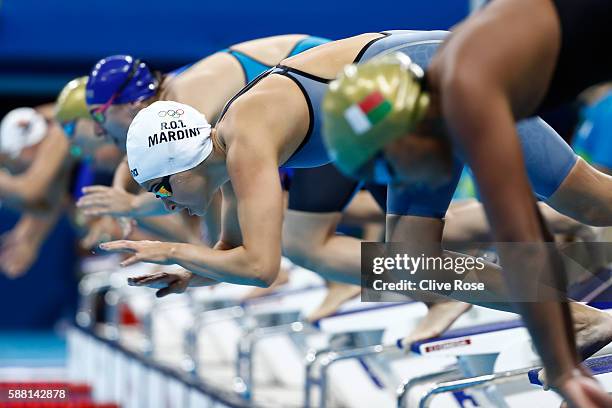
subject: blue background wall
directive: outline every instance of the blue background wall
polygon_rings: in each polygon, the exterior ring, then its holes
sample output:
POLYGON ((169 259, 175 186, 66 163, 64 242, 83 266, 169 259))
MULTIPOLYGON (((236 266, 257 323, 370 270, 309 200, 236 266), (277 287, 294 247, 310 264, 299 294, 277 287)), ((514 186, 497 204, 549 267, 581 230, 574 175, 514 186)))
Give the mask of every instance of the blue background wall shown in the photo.
POLYGON ((413 0, 393 1, 329 0, 256 2, 244 0, 223 1, 113 0, 96 1, 88 0, 0 0, 0 93, 51 93, 70 77, 83 74, 101 56, 119 53, 132 53, 166 69, 194 60, 234 43, 264 36, 291 33, 308 33, 335 39, 365 32, 392 29, 447 29, 467 14, 468 0, 413 0))

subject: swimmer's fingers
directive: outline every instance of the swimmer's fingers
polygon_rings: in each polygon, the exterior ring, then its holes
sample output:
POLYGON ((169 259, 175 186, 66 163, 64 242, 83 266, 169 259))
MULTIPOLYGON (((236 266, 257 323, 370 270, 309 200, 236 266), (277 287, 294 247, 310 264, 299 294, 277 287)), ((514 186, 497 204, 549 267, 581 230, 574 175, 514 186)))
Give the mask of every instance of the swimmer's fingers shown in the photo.
POLYGON ((153 283, 168 283, 174 279, 170 277, 167 273, 163 272, 157 272, 147 275, 145 275, 128 278, 128 283, 132 286, 145 286, 149 285, 153 283))
POLYGON ((11 279, 15 279, 25 275, 31 265, 31 262, 29 262, 17 259, 12 262, 5 262, 3 268, 7 277, 11 279))
POLYGON ((171 264, 170 254, 172 251, 173 244, 156 241, 134 241, 120 240, 102 244, 101 243, 100 248, 106 251, 113 252, 132 252, 133 256, 122 262, 121 265, 125 267, 140 262, 145 262, 164 265, 171 264))
POLYGON ((99 209, 88 209, 83 211, 83 214, 88 217, 97 217, 101 216, 110 215, 109 211, 105 209, 97 208, 99 209))
POLYGON ((81 197, 77 203, 77 207, 83 211, 85 215, 94 216, 106 215, 119 216, 128 216, 133 210, 133 206, 136 196, 116 190, 110 190, 105 193, 94 193, 81 197))
POLYGON ((118 216, 107 206, 100 205, 88 208, 82 210, 83 214, 88 217, 96 217, 109 216, 114 217, 118 216))
POLYGON ((133 253, 137 252, 137 242, 133 241, 125 240, 118 240, 116 241, 107 242, 99 245, 100 249, 109 252, 122 252, 133 253))
POLYGON ((96 245, 97 239, 97 238, 91 230, 81 241, 80 244, 82 248, 89 249, 96 245))
POLYGON ((145 259, 137 254, 126 259, 119 264, 123 267, 126 267, 137 263, 139 262, 146 261, 145 259))
POLYGON ((103 242, 108 241, 113 238, 110 234, 100 230, 92 230, 81 240, 81 246, 86 249, 90 249, 103 242))
POLYGON ((113 230, 115 227, 115 222, 112 218, 110 219, 102 218, 97 220, 91 225, 88 233, 81 242, 82 247, 88 249, 92 248, 101 243, 109 241, 113 239, 113 236, 117 237, 113 230))
POLYGON ((94 193, 105 193, 109 192, 114 189, 112 187, 97 185, 93 185, 95 186, 87 186, 82 188, 82 193, 86 195, 94 193))
POLYGON ((167 286, 167 287, 160 289, 155 294, 157 298, 161 298, 173 293, 177 293, 178 292, 174 292, 171 286, 167 286))
POLYGON ((546 375, 546 371, 543 369, 538 372, 538 379, 541 384, 542 384, 543 390, 547 391, 550 390, 550 386, 547 380, 546 375))
POLYGON ((188 281, 180 280, 182 279, 177 279, 169 284, 166 288, 159 289, 156 293, 156 297, 160 298, 166 296, 170 294, 180 294, 185 292, 188 286, 188 281))
POLYGON ((92 207, 108 207, 111 202, 111 198, 105 195, 97 194, 93 194, 81 197, 77 202, 77 207, 81 209, 86 210, 92 207))
POLYGON ((186 272, 180 273, 155 272, 151 274, 128 278, 128 284, 132 286, 145 286, 156 289, 160 289, 156 293, 156 297, 163 297, 173 293, 178 294, 185 292, 191 281, 191 273, 186 272))
POLYGON ((29 246, 26 242, 22 245, 9 250, 5 250, 0 253, 0 263, 5 274, 8 278, 15 279, 21 277, 26 273, 37 258, 38 252, 36 248, 29 246))

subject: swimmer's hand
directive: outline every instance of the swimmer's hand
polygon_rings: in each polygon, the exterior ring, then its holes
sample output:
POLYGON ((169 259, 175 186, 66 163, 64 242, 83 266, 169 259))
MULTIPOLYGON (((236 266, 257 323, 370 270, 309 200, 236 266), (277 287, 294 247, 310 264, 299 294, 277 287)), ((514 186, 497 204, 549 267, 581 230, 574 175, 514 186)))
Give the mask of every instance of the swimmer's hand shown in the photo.
POLYGON ((121 240, 104 243, 99 246, 102 250, 110 252, 116 252, 131 253, 132 255, 120 264, 125 267, 140 262, 144 262, 165 265, 169 265, 174 263, 171 256, 174 251, 174 243, 155 241, 136 241, 121 240))
POLYGON ((132 216, 137 196, 115 187, 99 186, 91 186, 85 187, 81 190, 85 195, 80 198, 76 204, 79 209, 81 209, 86 216, 98 216, 109 215, 114 217, 125 216, 132 216))
POLYGON ((21 237, 14 230, 3 236, 0 251, 0 264, 5 275, 11 279, 15 279, 22 276, 27 272, 38 257, 40 245, 29 238, 21 237))
POLYGON ((564 397, 565 401, 562 407, 581 408, 601 408, 612 407, 612 396, 606 393, 601 386, 595 379, 584 373, 582 369, 577 369, 570 375, 565 377, 556 383, 560 385, 552 388, 557 391, 564 397))
POLYGON ((89 230, 87 234, 81 241, 81 246, 86 249, 90 249, 95 247, 101 243, 122 237, 122 232, 119 225, 112 217, 106 216, 93 221, 89 227, 89 230))
POLYGON ((156 289, 160 289, 156 293, 156 297, 163 297, 171 293, 179 294, 184 292, 189 287, 209 286, 218 283, 218 282, 211 279, 202 277, 194 274, 184 269, 180 269, 172 271, 157 271, 144 275, 136 277, 128 278, 128 284, 132 286, 145 286, 156 289))
POLYGON ((156 297, 163 297, 173 293, 178 294, 185 292, 193 276, 192 273, 184 269, 173 271, 156 271, 145 275, 128 278, 128 284, 131 286, 145 286, 156 289, 160 289, 156 293, 156 297))

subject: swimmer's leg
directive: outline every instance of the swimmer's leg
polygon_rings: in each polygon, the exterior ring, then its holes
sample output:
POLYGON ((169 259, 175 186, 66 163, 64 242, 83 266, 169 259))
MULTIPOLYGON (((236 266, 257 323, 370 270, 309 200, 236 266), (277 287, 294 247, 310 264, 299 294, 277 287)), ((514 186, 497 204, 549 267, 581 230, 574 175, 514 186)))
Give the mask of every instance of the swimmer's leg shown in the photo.
POLYGON ((268 287, 263 288, 261 287, 255 287, 244 296, 242 300, 248 300, 258 298, 270 294, 274 292, 282 286, 289 282, 289 277, 290 271, 288 267, 281 264, 278 275, 275 281, 268 287))
POLYGON ((577 348, 582 359, 588 358, 604 347, 612 341, 612 316, 608 313, 580 303, 571 303, 570 306, 576 332, 576 340, 577 348))
POLYGON ((344 210, 359 188, 358 183, 345 177, 331 165, 310 169, 296 169, 293 175, 289 192, 289 205, 285 215, 283 226, 283 252, 293 263, 314 271, 329 280, 356 285, 360 284, 361 240, 356 238, 336 233, 336 229, 342 218, 344 210))
MULTIPOLYGON (((339 234, 335 230, 347 211, 351 216, 347 219, 360 226, 381 222, 384 218, 382 211, 373 200, 361 201, 354 212, 351 208, 352 200, 360 186, 357 182, 346 178, 331 165, 310 169, 298 169, 294 171, 289 192, 289 203, 283 223, 283 253, 296 264, 314 271, 328 280, 337 281, 328 283, 329 291, 322 304, 307 318, 312 321, 331 315, 344 303, 360 293, 361 253, 361 239, 339 234)), ((386 187, 376 197, 382 196, 386 201, 386 187)))
POLYGON ((446 214, 443 236, 443 243, 458 245, 465 244, 467 249, 471 243, 476 243, 491 242, 492 238, 490 228, 485 214, 483 205, 475 199, 467 199, 452 202, 446 214))
POLYGON ((295 264, 314 271, 327 279, 354 285, 360 285, 360 256, 361 240, 348 236, 336 234, 336 228, 342 216, 342 213, 315 213, 286 210, 283 226, 283 253, 295 264))
POLYGON ((412 343, 425 340, 439 336, 445 332, 457 319, 471 308, 471 304, 455 301, 443 301, 434 303, 426 302, 429 311, 420 321, 416 327, 405 337, 401 341, 403 350, 409 350, 412 343))
POLYGON ((287 210, 283 225, 283 248, 285 255, 298 265, 312 270, 326 278, 337 282, 328 282, 329 290, 325 298, 318 308, 306 318, 310 321, 314 321, 330 315, 337 311, 342 304, 360 294, 360 262, 361 240, 353 237, 336 234, 336 228, 342 216, 342 213, 315 213, 287 210))
POLYGON ((361 290, 360 286, 328 281, 327 283, 328 291, 322 303, 307 317, 307 321, 313 322, 329 316, 333 314, 346 302, 356 297, 360 294, 361 290))
POLYGON ((560 212, 585 224, 596 226, 612 226, 612 177, 597 170, 579 158, 567 176, 556 191, 548 198, 547 203, 560 212))

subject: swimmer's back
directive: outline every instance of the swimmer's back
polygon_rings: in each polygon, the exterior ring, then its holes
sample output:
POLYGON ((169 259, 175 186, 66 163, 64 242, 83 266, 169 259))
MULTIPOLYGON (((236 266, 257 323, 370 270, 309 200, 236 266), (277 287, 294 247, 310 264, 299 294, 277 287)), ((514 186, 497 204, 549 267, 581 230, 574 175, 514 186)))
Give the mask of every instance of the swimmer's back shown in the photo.
POLYGON ((369 42, 385 36, 380 33, 366 33, 360 35, 328 43, 298 55, 282 60, 279 65, 290 67, 315 76, 329 80, 334 79, 344 66, 354 61, 357 56, 369 42))
POLYGON ((398 51, 405 52, 405 48, 410 48, 411 52, 406 52, 418 64, 425 68, 429 65, 431 54, 450 33, 446 31, 425 31, 403 30, 393 30, 379 33, 367 33, 322 45, 299 55, 281 61, 279 65, 289 67, 317 77, 322 79, 331 80, 335 78, 345 65, 352 63, 364 62, 373 57, 398 51), (421 44, 425 52, 415 51, 421 44))
POLYGON ((229 47, 229 51, 236 51, 249 56, 269 66, 274 66, 289 55, 298 43, 310 37, 304 34, 291 34, 289 35, 282 35, 269 37, 243 42, 229 47))
POLYGON ((263 38, 240 43, 218 52, 195 63, 178 69, 167 74, 162 85, 161 100, 173 100, 191 105, 205 114, 209 121, 214 122, 225 103, 245 85, 255 77, 287 57, 329 41, 325 39, 301 34, 290 34, 263 38))

